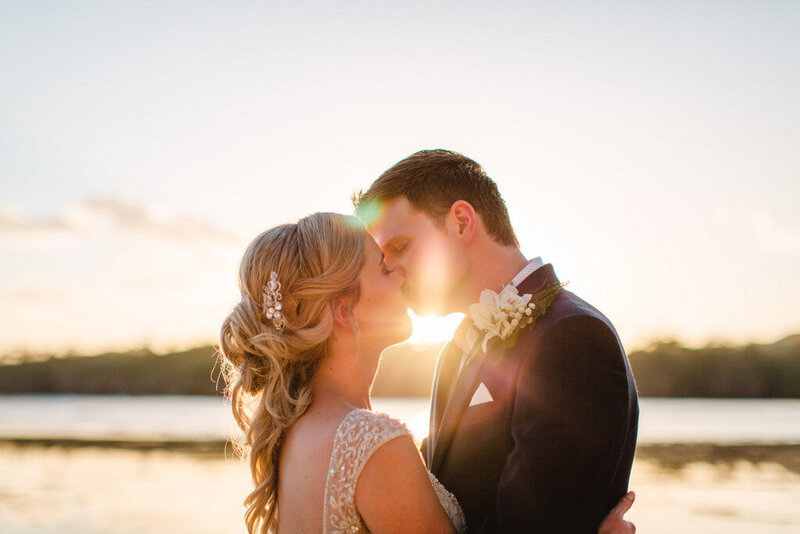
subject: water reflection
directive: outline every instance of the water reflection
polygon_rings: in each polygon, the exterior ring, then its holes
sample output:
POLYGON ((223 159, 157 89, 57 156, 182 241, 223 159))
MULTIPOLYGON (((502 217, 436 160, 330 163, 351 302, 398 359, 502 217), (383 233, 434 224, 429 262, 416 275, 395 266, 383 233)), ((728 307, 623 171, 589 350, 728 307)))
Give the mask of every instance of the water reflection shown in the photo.
POLYGON ((650 462, 663 470, 677 471, 685 470, 687 466, 698 463, 711 465, 722 470, 733 471, 738 464, 747 463, 754 465, 769 464, 775 464, 792 473, 800 475, 800 444, 776 444, 772 445, 750 444, 739 445, 701 444, 656 444, 639 446, 636 453, 639 460, 650 462))
MULTIPOLYGON (((167 452, 159 450, 139 451, 95 447, 25 446, 5 444, 0 449, 0 533, 44 534, 67 533, 197 533, 244 532, 241 503, 250 487, 248 467, 228 451, 167 452)), ((713 446, 690 449, 645 447, 635 461, 631 485, 637 492, 637 502, 630 516, 642 532, 730 532, 797 532, 800 528, 800 476, 795 463, 796 449, 779 447, 770 455, 767 447, 716 450, 713 446), (744 453, 745 458, 735 458, 736 451, 744 453)))
MULTIPOLYGON (((234 426, 229 411, 219 398, 42 396, 0 397, 0 534, 111 533, 190 533, 244 532, 242 500, 250 490, 249 467, 234 456, 227 440, 234 426)), ((630 516, 642 532, 800 533, 800 401, 730 401, 643 399, 638 449, 630 485, 639 495, 630 516)), ((427 431, 428 411, 427 399, 376 399, 374 407, 406 421, 419 439, 427 431)))

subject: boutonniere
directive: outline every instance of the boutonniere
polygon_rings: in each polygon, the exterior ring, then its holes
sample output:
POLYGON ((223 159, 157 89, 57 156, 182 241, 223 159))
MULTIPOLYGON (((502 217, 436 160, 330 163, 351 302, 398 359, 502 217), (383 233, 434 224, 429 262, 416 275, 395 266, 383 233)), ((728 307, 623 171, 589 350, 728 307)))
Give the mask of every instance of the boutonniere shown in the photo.
POLYGON ((467 362, 472 358, 480 347, 482 351, 486 353, 488 341, 496 337, 500 339, 507 345, 512 345, 523 328, 531 325, 546 312, 547 308, 561 289, 562 284, 552 285, 545 284, 541 289, 532 294, 519 295, 517 288, 511 285, 507 285, 498 293, 488 289, 481 292, 479 302, 468 306, 474 324, 466 331, 466 340, 471 349, 467 362))

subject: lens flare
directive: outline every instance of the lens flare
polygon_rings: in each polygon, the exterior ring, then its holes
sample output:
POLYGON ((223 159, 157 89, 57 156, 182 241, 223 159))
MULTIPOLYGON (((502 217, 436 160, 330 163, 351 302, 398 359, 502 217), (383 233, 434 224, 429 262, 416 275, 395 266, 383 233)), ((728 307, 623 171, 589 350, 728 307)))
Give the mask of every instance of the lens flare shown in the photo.
POLYGON ((463 314, 456 313, 445 316, 429 315, 419 316, 409 309, 408 313, 413 325, 413 331, 411 336, 408 340, 409 343, 421 345, 434 344, 446 342, 450 339, 463 318, 463 314))

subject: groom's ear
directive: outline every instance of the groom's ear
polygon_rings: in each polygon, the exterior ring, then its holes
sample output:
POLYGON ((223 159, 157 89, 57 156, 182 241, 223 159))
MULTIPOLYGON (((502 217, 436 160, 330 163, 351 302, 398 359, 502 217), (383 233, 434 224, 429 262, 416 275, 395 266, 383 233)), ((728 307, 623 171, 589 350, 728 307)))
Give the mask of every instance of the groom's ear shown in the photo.
POLYGON ((462 200, 458 200, 452 204, 448 216, 449 221, 453 230, 460 241, 465 244, 471 242, 475 235, 477 228, 478 220, 477 215, 473 207, 469 202, 462 200))

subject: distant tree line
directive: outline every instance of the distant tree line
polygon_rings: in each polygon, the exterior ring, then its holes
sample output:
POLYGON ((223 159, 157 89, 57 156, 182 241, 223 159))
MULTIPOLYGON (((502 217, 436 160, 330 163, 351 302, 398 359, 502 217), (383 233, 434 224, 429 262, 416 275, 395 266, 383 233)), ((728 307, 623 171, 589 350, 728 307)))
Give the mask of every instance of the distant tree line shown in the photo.
POLYGON ((729 346, 713 345, 695 349, 686 348, 673 341, 655 343, 646 350, 634 352, 629 356, 639 390, 641 396, 662 397, 753 398, 800 398, 800 335, 794 335, 769 345, 753 344, 733 347, 729 346))
MULTIPOLYGON (((709 345, 702 348, 687 348, 674 341, 656 342, 646 349, 632 352, 629 356, 640 395, 645 397, 774 398, 800 398, 800 335, 795 335, 772 344, 753 344, 742 346, 709 345)), ((205 346, 185 351, 158 355, 146 349, 124 353, 110 353, 93 356, 51 357, 41 360, 0 365, 0 394, 49 394, 208 395, 221 394, 224 387, 213 346, 205 346)), ((430 394, 436 360, 442 345, 418 346, 402 344, 386 350, 374 384, 373 395, 387 397, 426 397, 430 394)))
MULTIPOLYGON (((52 357, 48 359, 0 366, 0 393, 7 394, 117 394, 140 395, 160 394, 169 395, 207 395, 216 394, 218 390, 214 379, 219 373, 216 365, 215 350, 210 345, 185 351, 161 355, 157 355, 146 349, 120 353, 110 353, 93 356, 52 357)), ((224 387, 220 378, 219 392, 224 387)))

